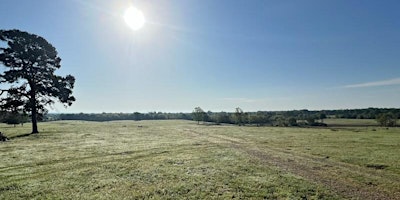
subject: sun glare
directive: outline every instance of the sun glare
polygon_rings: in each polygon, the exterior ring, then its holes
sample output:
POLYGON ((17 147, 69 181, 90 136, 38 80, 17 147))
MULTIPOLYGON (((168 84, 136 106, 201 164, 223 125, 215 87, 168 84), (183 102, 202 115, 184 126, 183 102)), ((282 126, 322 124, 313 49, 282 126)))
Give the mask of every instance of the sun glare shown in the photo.
POLYGON ((141 29, 144 25, 146 21, 144 16, 142 12, 138 9, 134 7, 130 7, 125 11, 124 15, 124 19, 126 23, 131 29, 136 31, 137 30, 141 29))

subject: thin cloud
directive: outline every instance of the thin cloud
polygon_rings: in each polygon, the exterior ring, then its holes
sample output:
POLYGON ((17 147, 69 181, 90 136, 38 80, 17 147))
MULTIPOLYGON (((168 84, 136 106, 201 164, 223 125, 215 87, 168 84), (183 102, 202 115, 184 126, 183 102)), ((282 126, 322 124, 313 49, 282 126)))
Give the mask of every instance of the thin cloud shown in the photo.
POLYGON ((396 85, 400 85, 400 78, 397 78, 393 79, 386 80, 371 82, 361 83, 357 84, 349 85, 344 86, 344 88, 359 88, 370 87, 385 86, 396 85))

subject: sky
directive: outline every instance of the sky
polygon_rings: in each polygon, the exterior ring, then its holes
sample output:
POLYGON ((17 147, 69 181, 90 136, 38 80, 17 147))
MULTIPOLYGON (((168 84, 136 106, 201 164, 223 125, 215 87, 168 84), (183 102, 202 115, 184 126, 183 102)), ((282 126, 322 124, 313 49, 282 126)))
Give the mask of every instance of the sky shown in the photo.
MULTIPOLYGON (((65 108, 59 103, 49 108, 51 113, 149 112, 153 111, 172 112, 191 112, 197 105, 207 111, 233 111, 237 106, 246 111, 307 109, 311 110, 380 107, 400 108, 400 0, 369 1, 361 0, 337 0, 333 1, 307 0, 138 0, 0 0, 0 29, 18 29, 42 36, 56 48, 62 60, 58 75, 72 74, 77 79, 73 93, 77 100, 71 107, 65 108), (143 28, 134 32, 124 21, 123 14, 132 5, 143 12, 146 22, 143 28)), ((0 66, 0 72, 6 69, 0 66)))

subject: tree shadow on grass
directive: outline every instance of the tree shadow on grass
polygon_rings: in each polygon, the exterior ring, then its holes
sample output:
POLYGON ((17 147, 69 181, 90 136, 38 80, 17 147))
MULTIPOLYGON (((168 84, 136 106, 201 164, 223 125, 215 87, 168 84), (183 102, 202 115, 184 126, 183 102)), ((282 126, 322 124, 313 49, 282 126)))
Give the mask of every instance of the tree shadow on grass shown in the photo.
POLYGON ((27 137, 33 135, 30 133, 26 133, 28 134, 23 134, 9 137, 10 140, 16 138, 20 138, 27 137))

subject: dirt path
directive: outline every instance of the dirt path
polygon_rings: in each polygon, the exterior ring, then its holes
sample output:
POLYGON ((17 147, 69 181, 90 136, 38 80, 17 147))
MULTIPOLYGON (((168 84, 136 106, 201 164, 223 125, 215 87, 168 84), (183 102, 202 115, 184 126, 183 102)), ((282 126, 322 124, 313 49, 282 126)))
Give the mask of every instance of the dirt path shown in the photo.
POLYGON ((266 145, 261 146, 254 142, 243 139, 224 135, 203 133, 189 129, 185 129, 186 134, 191 134, 197 137, 207 138, 208 142, 213 143, 223 144, 235 149, 246 153, 263 164, 277 167, 278 169, 301 177, 312 182, 323 185, 345 198, 352 199, 400 199, 400 191, 393 193, 385 191, 385 185, 381 185, 378 181, 383 178, 385 182, 390 182, 395 183, 400 181, 394 177, 382 176, 382 172, 373 169, 369 169, 359 166, 330 160, 327 158, 316 157, 308 154, 303 154, 296 152, 289 152, 279 148, 273 148, 266 145), (361 178, 363 181, 356 181, 361 178), (365 180, 372 180, 366 182, 365 180))

